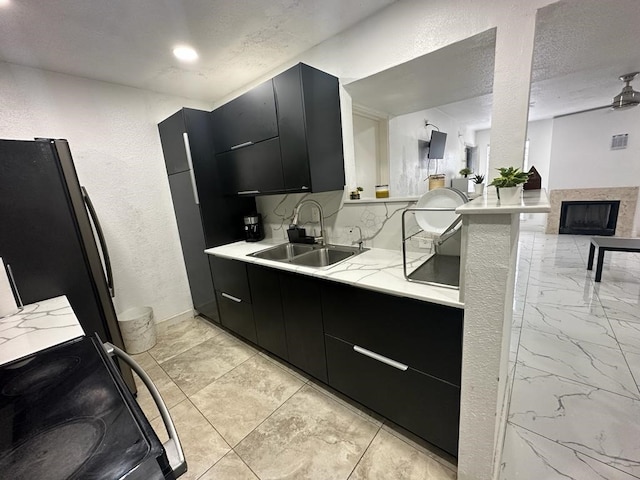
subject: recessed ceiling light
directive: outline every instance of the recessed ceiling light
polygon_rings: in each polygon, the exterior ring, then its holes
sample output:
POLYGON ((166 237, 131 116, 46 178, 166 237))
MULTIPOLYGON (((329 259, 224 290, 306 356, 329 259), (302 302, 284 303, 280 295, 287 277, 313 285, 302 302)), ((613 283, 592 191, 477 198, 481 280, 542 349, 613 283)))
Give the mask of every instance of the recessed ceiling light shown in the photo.
POLYGON ((173 49, 173 53, 175 57, 182 61, 187 62, 192 62, 198 59, 198 55, 196 51, 192 47, 186 46, 178 46, 173 49))
POLYGON ((9 6, 11 2, 11 0, 0 0, 0 8, 9 6))

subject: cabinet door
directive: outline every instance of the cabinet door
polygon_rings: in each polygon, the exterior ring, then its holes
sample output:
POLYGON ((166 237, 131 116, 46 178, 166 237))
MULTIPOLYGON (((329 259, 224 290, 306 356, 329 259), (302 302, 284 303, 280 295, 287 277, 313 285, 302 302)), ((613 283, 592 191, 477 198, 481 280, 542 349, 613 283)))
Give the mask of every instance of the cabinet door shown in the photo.
POLYGON ((251 305, 251 298, 245 263, 241 261, 222 258, 214 256, 209 256, 209 259, 213 276, 215 290, 240 299, 251 305))
POLYGON ((187 158, 183 134, 186 130, 186 128, 183 110, 181 110, 159 123, 158 126, 167 174, 170 175, 189 170, 189 164, 187 158))
POLYGON ((326 383, 327 379, 325 349, 319 283, 311 278, 300 275, 280 273, 280 284, 289 358, 290 363, 326 383))
POLYGON ((218 302, 221 322, 223 325, 241 336, 254 343, 257 343, 255 325, 253 317, 252 305, 236 297, 217 291, 216 293, 218 302))
POLYGON ((256 143, 278 135, 276 111, 272 79, 222 106, 212 112, 214 148, 217 154, 231 150, 235 147, 251 142, 256 143))
POLYGON ((460 385, 462 351, 462 330, 463 310, 459 309, 375 292, 333 283, 323 282, 322 293, 322 306, 325 320, 324 325, 327 334, 364 347, 395 359, 418 370, 456 385, 460 385))
POLYGON ((186 171, 169 176, 169 182, 181 243, 193 304, 196 310, 212 320, 219 322, 213 283, 208 255, 204 253, 205 245, 203 229, 198 206, 194 200, 190 172, 186 171))
POLYGON ((274 269, 252 265, 247 265, 254 317, 258 345, 286 360, 288 356, 285 327, 283 314, 278 271, 274 269))
POLYGON ((284 187, 279 138, 274 138, 253 145, 216 155, 222 179, 223 186, 226 194, 233 195, 248 193, 264 193, 282 191, 284 187))
POLYGON ((301 86, 300 64, 280 74, 273 79, 278 111, 278 119, 284 176, 284 185, 287 190, 308 190, 311 186, 311 181, 309 169, 309 159, 307 149, 307 138, 305 126, 305 117, 301 86))
POLYGON ((327 336, 326 344, 329 385, 395 422, 446 451, 457 456, 458 441, 460 388, 409 368, 402 370, 384 363, 370 356, 357 352, 352 344, 327 336))

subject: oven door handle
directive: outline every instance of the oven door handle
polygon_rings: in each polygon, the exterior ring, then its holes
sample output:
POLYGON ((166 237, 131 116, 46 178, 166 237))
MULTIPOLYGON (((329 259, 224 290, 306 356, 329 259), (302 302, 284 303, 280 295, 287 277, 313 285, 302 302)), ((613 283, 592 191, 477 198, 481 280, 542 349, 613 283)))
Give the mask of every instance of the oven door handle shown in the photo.
POLYGON ((174 424, 170 415, 169 411, 161 397, 159 392, 151 379, 138 363, 125 352, 111 343, 105 342, 104 345, 107 354, 122 360, 131 367, 143 382, 151 394, 158 408, 165 426, 169 439, 163 445, 166 452, 169 463, 176 478, 187 471, 187 465, 182 447, 174 424))

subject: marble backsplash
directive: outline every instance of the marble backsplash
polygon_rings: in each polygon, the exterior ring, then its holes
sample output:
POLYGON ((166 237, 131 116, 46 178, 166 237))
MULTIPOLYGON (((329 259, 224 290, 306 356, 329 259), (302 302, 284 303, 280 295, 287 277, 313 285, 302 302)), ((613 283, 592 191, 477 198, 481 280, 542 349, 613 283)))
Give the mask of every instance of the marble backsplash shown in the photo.
MULTIPOLYGON (((359 240, 359 231, 356 227, 360 227, 365 247, 400 250, 402 243, 402 211, 415 202, 380 202, 344 203, 346 196, 344 191, 333 191, 324 193, 275 195, 257 197, 257 209, 262 215, 266 238, 281 240, 287 240, 287 230, 293 218, 296 206, 305 199, 313 199, 322 205, 324 215, 327 243, 347 245, 357 244, 359 240)), ((313 221, 312 211, 315 209, 309 205, 301 210, 298 224, 307 229, 307 234, 319 235, 320 223, 313 221)), ((415 221, 410 215, 407 219, 407 232, 412 233, 416 231, 415 221)), ((426 249, 430 248, 426 239, 419 244, 426 249)), ((413 243, 418 244, 418 238, 413 243)))

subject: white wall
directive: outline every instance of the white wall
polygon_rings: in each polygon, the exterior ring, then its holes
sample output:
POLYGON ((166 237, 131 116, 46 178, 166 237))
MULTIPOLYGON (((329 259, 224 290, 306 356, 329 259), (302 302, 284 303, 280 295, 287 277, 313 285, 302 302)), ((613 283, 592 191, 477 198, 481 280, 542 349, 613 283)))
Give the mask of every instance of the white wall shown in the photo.
POLYGON ((586 188, 628 186, 638 186, 640 182, 640 108, 619 111, 600 110, 558 118, 554 121, 553 138, 551 148, 550 189, 586 188), (628 147, 623 150, 610 150, 611 135, 629 133, 628 147))
MULTIPOLYGON (((619 111, 600 110, 558 118, 554 121, 549 178, 549 190, 558 189, 640 186, 640 108, 619 111), (611 135, 629 133, 628 147, 623 150, 610 150, 611 135)), ((640 208, 636 210, 634 225, 640 225, 640 208)))
POLYGON ((4 63, 0 63, 0 137, 7 139, 32 139, 37 136, 68 139, 80 181, 87 189, 98 212, 109 248, 115 278, 116 296, 114 302, 118 312, 130 307, 146 305, 153 307, 157 322, 192 309, 191 301, 157 128, 157 123, 184 106, 207 108, 204 104, 187 99, 4 63))
POLYGON ((542 178, 542 187, 548 190, 549 186, 549 177, 551 157, 551 146, 553 135, 554 119, 548 119, 528 123, 528 127, 527 138, 529 142, 528 167, 534 166, 542 178))
POLYGON ((458 172, 466 166, 464 153, 465 143, 474 143, 473 134, 468 132, 453 118, 435 108, 394 117, 389 122, 390 182, 391 196, 412 196, 424 194, 428 189, 428 182, 424 180, 431 174, 436 173, 436 165, 438 168, 437 173, 441 173, 446 175, 445 185, 449 186, 451 178, 459 177, 458 172), (420 158, 418 144, 418 140, 429 140, 433 127, 424 128, 425 120, 435 125, 443 132, 447 133, 444 158, 440 160, 433 159, 429 162, 427 158, 420 158))

